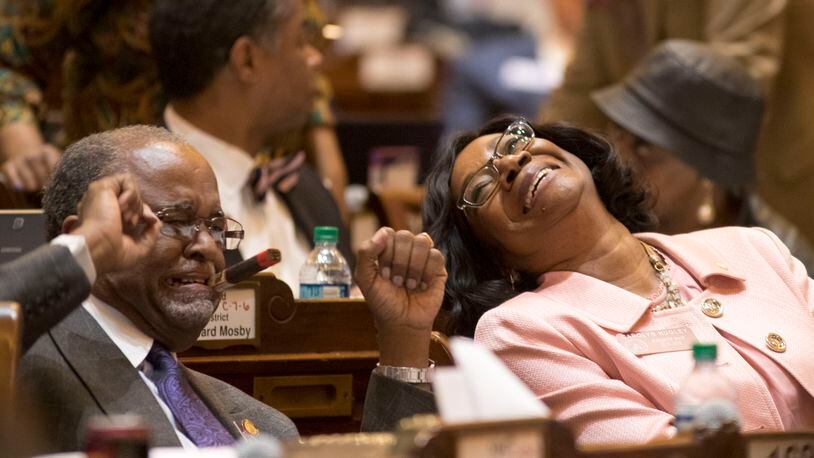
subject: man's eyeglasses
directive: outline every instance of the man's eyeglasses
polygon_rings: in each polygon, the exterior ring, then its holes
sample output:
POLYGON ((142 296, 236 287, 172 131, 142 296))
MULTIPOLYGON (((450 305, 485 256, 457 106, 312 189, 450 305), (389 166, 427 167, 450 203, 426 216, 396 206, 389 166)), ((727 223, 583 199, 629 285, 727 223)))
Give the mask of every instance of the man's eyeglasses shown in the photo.
POLYGON ((531 143, 535 137, 534 130, 526 120, 521 119, 510 124, 498 140, 491 156, 483 168, 470 177, 464 185, 463 190, 457 204, 458 209, 474 208, 482 206, 487 203, 499 187, 500 173, 494 163, 495 160, 525 150, 531 143))
POLYGON ((244 236, 244 230, 240 223, 227 217, 217 216, 206 218, 188 218, 183 210, 176 207, 164 207, 153 212, 162 221, 161 234, 180 240, 186 244, 191 243, 199 231, 203 223, 210 235, 221 249, 237 249, 244 236))

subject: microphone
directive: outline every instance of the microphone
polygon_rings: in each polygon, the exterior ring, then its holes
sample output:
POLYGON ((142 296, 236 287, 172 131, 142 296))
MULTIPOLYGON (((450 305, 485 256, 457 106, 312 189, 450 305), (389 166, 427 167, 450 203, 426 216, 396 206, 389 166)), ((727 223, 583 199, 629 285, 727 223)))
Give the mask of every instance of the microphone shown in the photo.
POLYGON ((252 257, 238 263, 226 269, 219 274, 215 281, 213 287, 216 291, 221 292, 247 279, 261 271, 280 262, 281 258, 281 253, 278 249, 269 248, 252 257))

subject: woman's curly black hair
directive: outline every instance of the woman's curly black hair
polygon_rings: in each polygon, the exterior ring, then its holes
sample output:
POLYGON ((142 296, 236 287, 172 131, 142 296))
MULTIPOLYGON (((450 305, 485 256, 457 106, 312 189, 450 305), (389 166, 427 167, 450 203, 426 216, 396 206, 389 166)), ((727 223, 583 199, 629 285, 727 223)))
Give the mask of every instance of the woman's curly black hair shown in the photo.
MULTIPOLYGON (((448 274, 443 307, 447 314, 446 333, 472 336, 478 321, 483 314, 521 292, 537 289, 536 276, 521 272, 520 279, 512 286, 507 275, 509 268, 500 264, 501 254, 476 238, 467 221, 463 212, 458 209, 450 191, 450 179, 455 159, 466 146, 480 136, 503 132, 517 117, 501 116, 490 121, 477 132, 461 133, 437 151, 426 181, 426 195, 423 205, 423 225, 445 257, 448 274)), ((609 142, 602 138, 577 128, 562 124, 532 125, 536 136, 550 141, 581 159, 591 171, 599 196, 611 215, 621 222, 630 232, 639 232, 652 229, 656 222, 650 197, 631 169, 624 164, 609 142)))

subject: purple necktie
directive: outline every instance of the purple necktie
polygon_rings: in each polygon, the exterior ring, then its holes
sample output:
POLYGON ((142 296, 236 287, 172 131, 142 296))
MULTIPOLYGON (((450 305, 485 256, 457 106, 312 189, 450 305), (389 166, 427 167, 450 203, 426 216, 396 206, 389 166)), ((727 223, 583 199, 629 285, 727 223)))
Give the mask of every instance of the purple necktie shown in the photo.
POLYGON ((154 367, 149 377, 157 387, 160 396, 169 407, 181 429, 198 447, 213 447, 233 444, 235 440, 218 420, 192 388, 179 364, 170 352, 158 342, 154 343, 146 359, 154 367))

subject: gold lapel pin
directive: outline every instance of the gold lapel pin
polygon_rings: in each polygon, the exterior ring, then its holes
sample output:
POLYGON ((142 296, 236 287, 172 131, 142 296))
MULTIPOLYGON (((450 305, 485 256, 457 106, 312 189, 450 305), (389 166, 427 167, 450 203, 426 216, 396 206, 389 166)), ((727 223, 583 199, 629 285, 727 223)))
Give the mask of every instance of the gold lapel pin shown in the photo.
POLYGON ((248 419, 245 419, 242 421, 242 425, 245 432, 253 436, 259 435, 259 431, 255 425, 252 421, 248 419))

